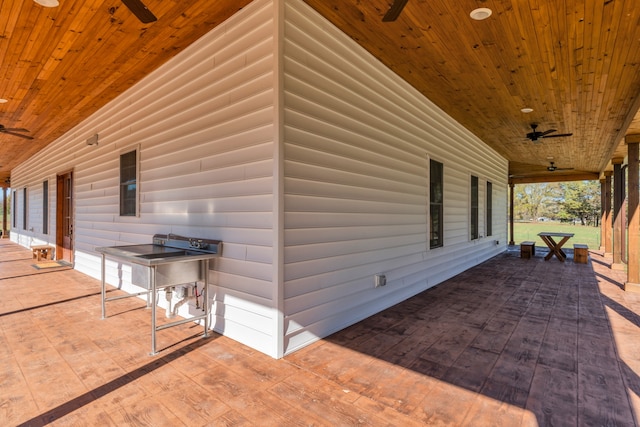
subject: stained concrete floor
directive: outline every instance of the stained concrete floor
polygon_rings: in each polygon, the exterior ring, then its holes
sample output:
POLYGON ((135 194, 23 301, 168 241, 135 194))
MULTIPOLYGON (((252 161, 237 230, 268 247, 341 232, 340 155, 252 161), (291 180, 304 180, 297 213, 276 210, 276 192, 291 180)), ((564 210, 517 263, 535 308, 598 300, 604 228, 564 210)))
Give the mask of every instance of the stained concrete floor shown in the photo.
POLYGON ((453 426, 635 426, 640 418, 640 296, 622 291, 626 274, 609 269, 610 259, 591 251, 589 264, 543 260, 540 254, 531 260, 520 259, 516 251, 508 251, 402 303, 277 361, 218 334, 202 339, 202 328, 190 323, 158 332, 160 354, 150 357, 150 317, 143 301, 132 298, 109 303, 109 319, 100 320, 99 282, 68 268, 35 270, 30 252, 4 239, 0 242, 0 425, 121 426, 214 426, 249 425, 272 426, 345 426, 349 425, 394 426, 430 425, 453 426))

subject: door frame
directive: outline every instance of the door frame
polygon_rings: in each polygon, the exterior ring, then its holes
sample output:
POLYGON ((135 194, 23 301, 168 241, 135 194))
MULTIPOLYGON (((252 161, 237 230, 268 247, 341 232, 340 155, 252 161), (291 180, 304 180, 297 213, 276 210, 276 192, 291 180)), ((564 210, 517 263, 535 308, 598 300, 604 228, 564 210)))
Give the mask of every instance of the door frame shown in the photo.
POLYGON ((74 244, 75 236, 72 230, 69 242, 69 247, 65 249, 64 242, 64 207, 66 198, 64 181, 68 176, 70 180, 69 193, 69 214, 71 230, 74 228, 75 209, 74 196, 74 171, 72 169, 56 174, 56 247, 55 258, 58 260, 64 260, 73 264, 74 260, 74 244), (68 259, 64 258, 65 250, 69 253, 68 259))

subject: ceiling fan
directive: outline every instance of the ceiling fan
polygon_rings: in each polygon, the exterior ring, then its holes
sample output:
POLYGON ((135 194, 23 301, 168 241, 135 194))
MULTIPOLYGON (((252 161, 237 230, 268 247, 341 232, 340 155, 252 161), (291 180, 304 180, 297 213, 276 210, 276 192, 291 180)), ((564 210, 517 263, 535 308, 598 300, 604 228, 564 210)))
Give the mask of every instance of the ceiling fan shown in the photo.
POLYGON ((555 165, 553 161, 550 161, 550 165, 548 166, 547 167, 547 171, 551 172, 568 170, 572 170, 575 168, 559 168, 556 166, 555 165))
POLYGON ((143 4, 141 0, 121 0, 139 20, 143 23, 150 23, 158 20, 157 19, 156 16, 143 4))
POLYGON ((565 137, 572 136, 572 133, 554 134, 558 130, 551 129, 544 131, 538 131, 536 130, 538 126, 536 123, 531 124, 532 132, 526 133, 526 138, 527 138, 534 142, 542 138, 548 138, 565 137))
POLYGON ((3 133, 27 139, 33 139, 33 137, 19 133, 17 132, 30 132, 26 129, 22 128, 7 128, 3 125, 0 124, 0 133, 3 133))
POLYGON ((383 17, 382 22, 388 22, 395 21, 398 17, 402 11, 408 1, 409 0, 394 0, 389 10, 383 17))

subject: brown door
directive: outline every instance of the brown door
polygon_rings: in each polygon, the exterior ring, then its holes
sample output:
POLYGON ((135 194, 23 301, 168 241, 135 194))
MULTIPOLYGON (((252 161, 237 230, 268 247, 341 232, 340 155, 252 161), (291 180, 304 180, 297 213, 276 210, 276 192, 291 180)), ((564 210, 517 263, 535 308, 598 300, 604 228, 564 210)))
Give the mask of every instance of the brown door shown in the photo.
POLYGON ((73 182, 72 171, 58 176, 57 181, 56 236, 56 259, 73 263, 73 182))

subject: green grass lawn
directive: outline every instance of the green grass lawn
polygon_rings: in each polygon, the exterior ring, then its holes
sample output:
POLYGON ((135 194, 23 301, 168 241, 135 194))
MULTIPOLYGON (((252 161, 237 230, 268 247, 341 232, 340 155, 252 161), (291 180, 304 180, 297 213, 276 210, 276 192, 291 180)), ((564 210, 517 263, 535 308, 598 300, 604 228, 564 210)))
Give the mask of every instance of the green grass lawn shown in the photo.
POLYGON ((533 222, 529 223, 514 223, 514 242, 518 244, 523 241, 535 241, 538 246, 546 247, 545 243, 536 235, 540 232, 557 232, 574 233, 574 236, 567 242, 566 247, 571 248, 574 243, 586 244, 591 249, 598 249, 600 246, 600 228, 598 227, 576 225, 554 222, 542 222, 536 223, 533 222))

